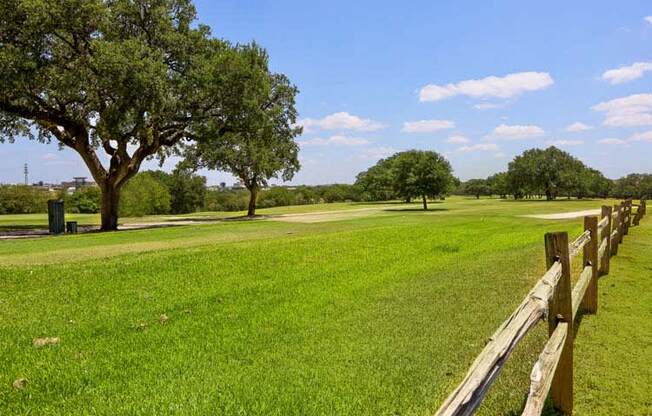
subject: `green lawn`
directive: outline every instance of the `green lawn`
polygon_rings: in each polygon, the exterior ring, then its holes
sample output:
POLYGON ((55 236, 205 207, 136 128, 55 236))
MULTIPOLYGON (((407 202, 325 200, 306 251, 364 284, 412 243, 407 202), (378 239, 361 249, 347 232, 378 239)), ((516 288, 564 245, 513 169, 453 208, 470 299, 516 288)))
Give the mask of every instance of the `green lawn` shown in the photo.
MULTIPOLYGON (((320 204, 297 206, 276 207, 257 210, 257 214, 263 216, 321 211, 325 210, 330 211, 350 210, 383 206, 392 206, 392 203, 334 203, 330 204, 320 204)), ((212 219, 235 218, 245 216, 247 211, 221 212, 200 212, 189 214, 134 217, 126 217, 120 218, 120 224, 160 222, 173 222, 179 220, 200 218, 205 219, 212 219)), ((38 229, 38 228, 47 229, 48 223, 48 217, 46 213, 32 214, 0 215, 0 231, 5 230, 38 229)), ((76 221, 81 225, 100 225, 100 214, 76 214, 66 213, 65 217, 66 221, 76 221)))
MULTIPOLYGON (((368 216, 317 223, 291 223, 268 220, 217 223, 197 226, 0 242, 0 414, 255 414, 294 415, 317 414, 431 414, 461 378, 488 338, 544 272, 543 233, 566 229, 574 236, 581 232, 581 220, 549 221, 520 217, 529 214, 598 208, 604 201, 522 202, 452 198, 423 213, 414 206, 339 204, 281 209, 270 214, 377 207, 368 216), (47 336, 61 337, 58 345, 35 349, 32 339, 47 336), (13 381, 24 376, 29 381, 23 390, 12 389, 13 381)), ((487 399, 481 414, 518 414, 527 391, 530 369, 545 341, 545 325, 540 325, 517 351, 487 399)), ((580 339, 591 330, 584 319, 580 339)))
POLYGON ((602 278, 599 283, 599 310, 597 315, 583 315, 575 346, 577 369, 575 374, 577 414, 590 415, 652 415, 652 225, 649 217, 642 221, 642 227, 630 228, 630 234, 620 248, 618 256, 612 259, 610 275, 602 278))

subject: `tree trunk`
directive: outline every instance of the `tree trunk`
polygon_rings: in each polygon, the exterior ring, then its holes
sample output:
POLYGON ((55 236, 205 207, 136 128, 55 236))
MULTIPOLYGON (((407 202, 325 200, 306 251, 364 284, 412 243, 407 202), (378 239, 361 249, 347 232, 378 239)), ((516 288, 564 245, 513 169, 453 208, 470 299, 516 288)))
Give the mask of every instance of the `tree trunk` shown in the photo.
POLYGON ((428 210, 427 199, 428 198, 424 195, 422 198, 423 202, 423 206, 424 210, 428 210))
POLYGON ((116 231, 118 226, 118 216, 120 193, 120 189, 114 185, 107 184, 101 188, 102 193, 101 202, 101 231, 116 231))
POLYGON ((257 195, 258 191, 257 188, 254 187, 250 189, 250 197, 248 207, 248 216, 251 217, 255 216, 256 204, 257 195))
POLYGON ((411 203, 411 197, 407 197, 405 201, 407 204, 411 203))

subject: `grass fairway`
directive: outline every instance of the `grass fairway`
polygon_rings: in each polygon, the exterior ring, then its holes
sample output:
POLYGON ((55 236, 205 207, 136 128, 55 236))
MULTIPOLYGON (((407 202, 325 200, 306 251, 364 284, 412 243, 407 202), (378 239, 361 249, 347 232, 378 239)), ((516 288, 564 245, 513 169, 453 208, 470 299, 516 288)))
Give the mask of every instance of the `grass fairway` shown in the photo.
MULTIPOLYGON (((0 242, 0 414, 257 414, 294 415, 317 414, 430 414, 460 380, 488 338, 544 272, 543 233, 567 229, 573 237, 581 232, 581 219, 552 221, 524 218, 520 215, 598 208, 604 201, 521 202, 452 198, 423 213, 415 206, 380 206, 368 216, 317 223, 282 222, 271 220, 223 223, 187 227, 0 242), (58 345, 35 349, 32 339, 46 336, 61 337, 58 345), (24 389, 13 389, 12 383, 22 376, 29 381, 24 389)), ((518 414, 529 385, 529 372, 547 336, 543 324, 519 348, 489 396, 480 414, 518 414)), ((358 206, 339 204, 334 209, 352 209, 358 206)), ((330 206, 310 207, 312 211, 327 210, 330 206)), ((589 332, 583 322, 580 332, 589 332)))
POLYGON ((649 216, 643 220, 642 226, 630 229, 630 235, 625 238, 625 243, 620 247, 618 256, 612 259, 611 275, 601 278, 599 284, 599 310, 597 315, 584 315, 575 343, 576 374, 576 394, 577 414, 590 415, 652 415, 652 290, 652 229, 649 216))

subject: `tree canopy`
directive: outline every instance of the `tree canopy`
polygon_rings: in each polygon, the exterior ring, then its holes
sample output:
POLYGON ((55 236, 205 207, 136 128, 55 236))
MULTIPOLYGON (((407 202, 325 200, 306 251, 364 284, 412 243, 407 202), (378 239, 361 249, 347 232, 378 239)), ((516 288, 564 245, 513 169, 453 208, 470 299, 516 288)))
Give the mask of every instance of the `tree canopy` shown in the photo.
POLYGON ((208 120, 213 124, 212 132, 219 135, 225 131, 220 121, 235 94, 229 83, 241 76, 232 72, 242 70, 238 56, 241 50, 212 37, 208 26, 194 24, 196 13, 190 0, 5 0, 0 3, 0 97, 0 137, 12 140, 20 135, 44 142, 55 141, 78 152, 102 191, 102 230, 116 229, 120 190, 138 171, 143 161, 149 157, 170 155, 181 141, 198 140, 208 120), (104 164, 101 153, 105 153, 109 163, 104 164))
POLYGON ((298 91, 285 75, 270 72, 268 65, 268 56, 265 50, 255 44, 236 47, 238 58, 233 60, 232 65, 238 69, 230 73, 234 76, 226 81, 232 90, 227 105, 223 108, 219 117, 211 118, 203 125, 202 134, 203 140, 198 141, 186 149, 187 162, 197 167, 203 167, 230 172, 241 180, 250 193, 248 212, 249 217, 255 215, 257 195, 261 188, 267 186, 270 179, 279 178, 285 181, 291 180, 300 167, 298 156, 299 146, 294 140, 302 131, 302 127, 296 126, 297 114, 295 107, 295 97, 298 91))
POLYGON ((445 195, 451 188, 454 181, 450 164, 444 157, 433 151, 410 150, 397 153, 386 159, 382 159, 375 165, 366 171, 360 173, 357 177, 356 185, 375 196, 386 196, 390 195, 407 200, 417 197, 422 198, 424 209, 428 209, 427 199, 445 195))

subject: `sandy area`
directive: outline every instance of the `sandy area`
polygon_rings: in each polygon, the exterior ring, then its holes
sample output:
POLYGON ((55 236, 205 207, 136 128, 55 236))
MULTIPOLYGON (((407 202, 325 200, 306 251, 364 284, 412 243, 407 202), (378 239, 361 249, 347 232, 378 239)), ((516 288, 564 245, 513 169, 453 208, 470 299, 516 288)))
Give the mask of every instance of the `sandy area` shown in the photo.
POLYGON ((270 217, 270 220, 286 222, 303 223, 315 223, 350 219, 368 216, 381 210, 381 208, 365 208, 360 209, 337 211, 329 211, 294 214, 286 214, 270 217))
POLYGON ((524 217, 541 219, 554 220, 569 219, 580 218, 586 216, 593 216, 602 214, 600 209, 595 209, 593 210, 588 210, 569 212, 551 214, 529 215, 525 215, 524 217))

